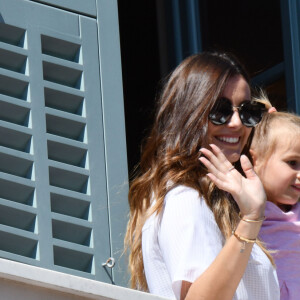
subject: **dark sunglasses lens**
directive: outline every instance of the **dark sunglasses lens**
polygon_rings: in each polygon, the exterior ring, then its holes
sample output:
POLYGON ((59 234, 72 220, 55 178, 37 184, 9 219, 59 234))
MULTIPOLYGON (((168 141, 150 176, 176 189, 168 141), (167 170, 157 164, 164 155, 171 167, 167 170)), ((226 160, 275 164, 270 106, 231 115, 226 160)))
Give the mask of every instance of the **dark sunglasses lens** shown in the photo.
POLYGON ((209 115, 209 119, 213 124, 218 125, 225 124, 231 116, 233 112, 231 103, 228 99, 224 98, 222 98, 218 100, 217 101, 213 107, 209 115))
POLYGON ((263 115, 266 110, 265 105, 261 103, 253 101, 250 101, 243 104, 240 110, 240 117, 243 124, 248 127, 253 127, 258 124, 261 120, 263 115))

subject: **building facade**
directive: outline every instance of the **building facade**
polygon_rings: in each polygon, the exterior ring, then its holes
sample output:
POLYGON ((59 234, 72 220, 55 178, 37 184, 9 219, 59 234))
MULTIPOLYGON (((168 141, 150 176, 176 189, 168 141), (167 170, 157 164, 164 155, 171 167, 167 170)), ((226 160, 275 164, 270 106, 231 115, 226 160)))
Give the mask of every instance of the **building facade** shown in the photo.
POLYGON ((151 124, 159 83, 181 60, 194 53, 213 49, 233 52, 243 61, 250 73, 253 85, 267 90, 271 100, 278 109, 300 112, 300 0, 250 0, 246 1, 190 0, 143 1, 103 0, 0 0, 0 257, 7 260, 84 278, 127 287, 128 280, 126 257, 123 253, 123 242, 128 214, 127 194, 128 190, 128 176, 138 161, 141 142, 151 124))

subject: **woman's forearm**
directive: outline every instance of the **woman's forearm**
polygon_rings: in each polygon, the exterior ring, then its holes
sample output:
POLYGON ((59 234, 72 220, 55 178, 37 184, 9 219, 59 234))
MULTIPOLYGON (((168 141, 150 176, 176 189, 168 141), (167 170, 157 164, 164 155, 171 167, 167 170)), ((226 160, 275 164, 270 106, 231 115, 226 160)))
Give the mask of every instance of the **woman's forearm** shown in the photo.
MULTIPOLYGON (((206 271, 192 283, 190 288, 188 283, 183 283, 182 288, 181 299, 190 300, 199 299, 211 300, 209 299, 215 300, 219 299, 223 300, 232 299, 247 266, 250 255, 253 247, 253 243, 247 243, 238 239, 233 234, 227 241, 224 247, 214 261, 206 271)), ((262 223, 249 223, 241 221, 236 230, 237 235, 249 239, 255 239, 259 232, 262 223)))

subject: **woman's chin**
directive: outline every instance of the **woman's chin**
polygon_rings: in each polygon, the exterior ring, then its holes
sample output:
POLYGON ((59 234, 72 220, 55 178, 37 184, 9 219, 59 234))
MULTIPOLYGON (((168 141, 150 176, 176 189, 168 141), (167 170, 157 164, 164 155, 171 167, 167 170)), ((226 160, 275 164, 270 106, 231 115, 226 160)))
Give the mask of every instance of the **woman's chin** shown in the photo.
POLYGON ((233 151, 226 151, 226 150, 223 152, 226 157, 231 163, 235 163, 235 162, 239 161, 241 153, 238 150, 237 152, 233 151))

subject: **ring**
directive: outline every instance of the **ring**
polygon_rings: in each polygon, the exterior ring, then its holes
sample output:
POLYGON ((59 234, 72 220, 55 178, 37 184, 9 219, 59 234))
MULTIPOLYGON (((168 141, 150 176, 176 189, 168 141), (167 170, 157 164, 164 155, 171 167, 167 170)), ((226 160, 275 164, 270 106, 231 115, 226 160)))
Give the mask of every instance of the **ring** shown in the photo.
POLYGON ((229 169, 228 170, 229 173, 231 171, 236 168, 233 166, 229 169))

